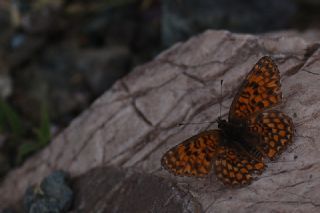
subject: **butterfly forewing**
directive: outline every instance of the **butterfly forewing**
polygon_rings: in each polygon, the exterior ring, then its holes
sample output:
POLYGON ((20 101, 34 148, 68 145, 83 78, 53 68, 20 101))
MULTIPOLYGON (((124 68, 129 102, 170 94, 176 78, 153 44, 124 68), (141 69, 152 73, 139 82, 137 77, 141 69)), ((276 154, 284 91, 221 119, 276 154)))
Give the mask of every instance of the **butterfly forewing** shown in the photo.
POLYGON ((221 136, 220 130, 213 130, 209 131, 206 131, 192 137, 174 147, 165 153, 161 161, 163 167, 175 175, 182 176, 191 176, 202 177, 208 174, 212 167, 212 159, 216 156, 218 146, 221 136))
POLYGON ((272 107, 280 103, 282 98, 280 80, 280 75, 277 66, 270 57, 264 56, 258 61, 246 77, 239 91, 235 97, 230 108, 229 115, 229 122, 237 122, 242 121, 248 118, 255 113, 261 112, 265 109, 272 107))

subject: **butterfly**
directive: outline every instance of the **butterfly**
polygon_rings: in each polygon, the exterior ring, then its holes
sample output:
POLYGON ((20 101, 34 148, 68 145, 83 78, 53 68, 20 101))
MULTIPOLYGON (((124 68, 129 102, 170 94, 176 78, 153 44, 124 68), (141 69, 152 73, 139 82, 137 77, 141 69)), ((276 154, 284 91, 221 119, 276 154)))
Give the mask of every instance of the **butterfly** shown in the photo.
POLYGON ((244 80, 233 100, 229 111, 228 120, 224 120, 220 117, 217 119, 218 129, 204 131, 184 141, 166 152, 161 159, 161 163, 164 168, 174 175, 182 176, 205 177, 213 168, 218 179, 222 181, 224 185, 235 186, 249 184, 254 180, 256 176, 261 174, 266 167, 266 160, 274 160, 292 143, 294 134, 294 126, 291 118, 282 112, 277 110, 269 109, 279 104, 282 100, 282 96, 280 80, 280 74, 277 66, 270 56, 264 56, 258 61, 247 75, 244 80))

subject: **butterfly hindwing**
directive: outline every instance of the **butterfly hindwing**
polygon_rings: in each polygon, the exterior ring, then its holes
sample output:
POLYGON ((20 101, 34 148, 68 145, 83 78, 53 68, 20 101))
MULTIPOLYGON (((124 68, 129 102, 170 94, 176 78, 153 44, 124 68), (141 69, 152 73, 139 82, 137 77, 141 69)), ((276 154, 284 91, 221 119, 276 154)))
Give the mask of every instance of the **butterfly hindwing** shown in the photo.
POLYGON ((264 56, 258 61, 246 77, 239 91, 235 97, 231 105, 229 113, 229 122, 235 122, 242 121, 249 118, 252 114, 263 111, 263 110, 274 106, 281 102, 282 97, 280 81, 280 74, 277 66, 271 58, 267 56, 264 56))
POLYGON ((233 185, 231 186, 243 185, 251 183, 256 174, 261 174, 265 168, 265 164, 261 161, 246 154, 232 148, 224 146, 220 148, 214 163, 215 171, 217 178, 221 181, 226 185, 233 185))
POLYGON ((217 150, 221 137, 221 130, 212 130, 210 131, 205 131, 188 139, 174 147, 165 153, 161 161, 163 167, 172 173, 179 176, 193 176, 202 177, 208 174, 212 167, 212 159, 215 157, 217 150))
POLYGON ((259 146, 263 153, 267 157, 271 160, 273 160, 286 149, 288 145, 292 143, 294 132, 294 127, 291 118, 283 113, 279 111, 275 110, 269 110, 252 117, 249 121, 249 127, 248 125, 249 130, 252 134, 256 134, 258 137, 258 141, 256 145, 259 146))

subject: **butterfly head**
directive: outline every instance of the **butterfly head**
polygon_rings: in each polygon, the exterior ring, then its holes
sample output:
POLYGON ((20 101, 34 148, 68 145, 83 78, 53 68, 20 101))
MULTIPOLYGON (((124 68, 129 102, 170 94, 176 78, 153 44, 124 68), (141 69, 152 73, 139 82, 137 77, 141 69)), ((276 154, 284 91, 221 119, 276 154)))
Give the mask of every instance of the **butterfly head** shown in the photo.
POLYGON ((228 126, 228 122, 225 120, 224 120, 219 116, 217 120, 219 130, 220 129, 224 129, 228 126))

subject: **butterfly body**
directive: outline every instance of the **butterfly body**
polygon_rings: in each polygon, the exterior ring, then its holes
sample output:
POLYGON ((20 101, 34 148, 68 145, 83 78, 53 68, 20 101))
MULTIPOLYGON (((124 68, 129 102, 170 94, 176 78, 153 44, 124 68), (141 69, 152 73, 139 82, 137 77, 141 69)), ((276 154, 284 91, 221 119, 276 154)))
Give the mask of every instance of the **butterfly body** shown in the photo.
POLYGON ((234 123, 224 120, 219 117, 217 120, 218 126, 218 127, 221 131, 222 138, 220 142, 220 146, 224 146, 235 149, 241 150, 247 155, 254 155, 252 156, 256 158, 260 158, 262 157, 262 153, 251 143, 249 142, 255 140, 255 141, 260 140, 252 133, 251 133, 248 127, 247 123, 234 123))
POLYGON ((280 74, 276 65, 270 57, 265 56, 261 58, 248 74, 242 84, 231 105, 229 113, 228 121, 219 117, 217 121, 219 129, 211 130, 202 132, 182 142, 165 153, 161 161, 163 167, 173 174, 181 176, 186 176, 205 177, 214 168, 217 178, 227 185, 237 186, 251 183, 255 176, 262 173, 266 167, 264 163, 265 159, 275 160, 286 148, 293 140, 294 127, 290 117, 279 111, 269 109, 281 102, 282 96, 280 85, 280 74))
POLYGON ((223 136, 226 140, 225 139, 226 143, 227 143, 231 141, 242 141, 246 134, 246 128, 245 124, 234 124, 225 120, 224 120, 219 117, 219 118, 217 119, 218 127, 222 132, 223 136))

